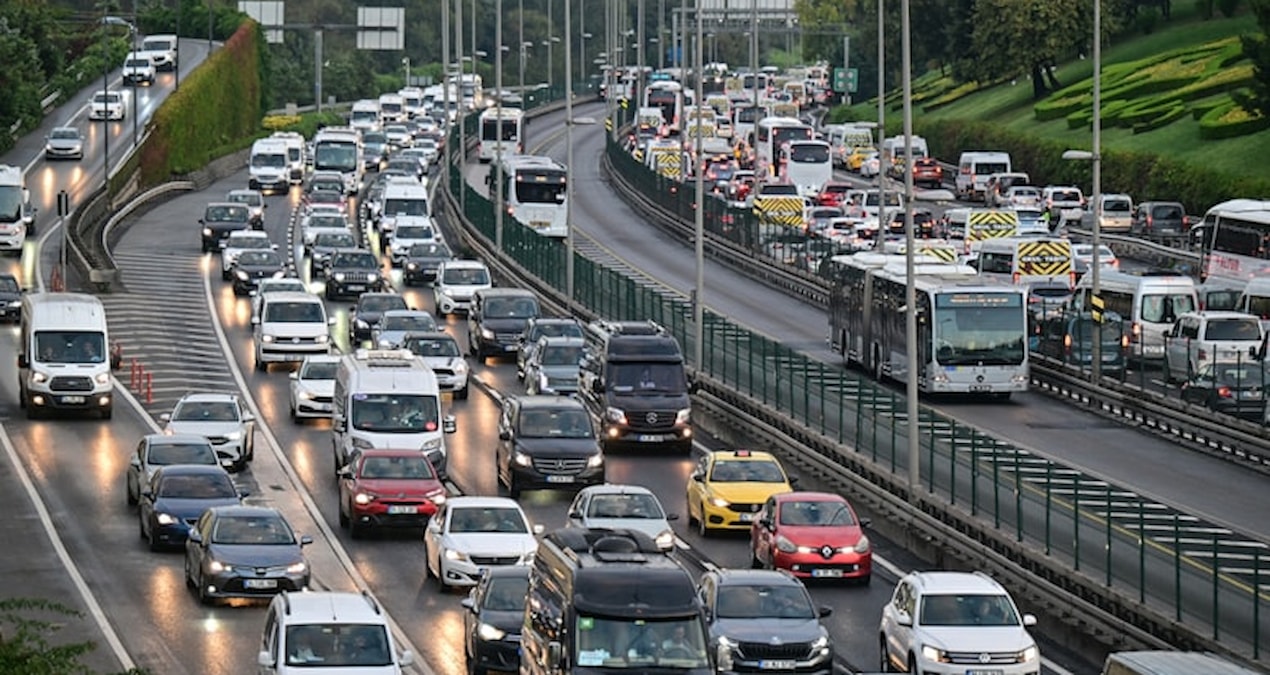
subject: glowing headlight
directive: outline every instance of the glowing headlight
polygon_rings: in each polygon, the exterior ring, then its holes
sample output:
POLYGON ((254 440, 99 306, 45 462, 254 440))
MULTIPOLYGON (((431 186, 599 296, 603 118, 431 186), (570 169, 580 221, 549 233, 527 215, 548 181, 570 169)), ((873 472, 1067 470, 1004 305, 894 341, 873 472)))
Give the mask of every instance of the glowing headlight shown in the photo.
POLYGON ((442 439, 439 437, 424 441, 421 446, 421 450, 425 452, 441 449, 442 445, 442 439))
POLYGON ((301 574, 307 571, 307 564, 302 561, 289 565, 286 570, 288 574, 301 574))
POLYGON ((505 637, 506 632, 498 628, 487 623, 483 622, 479 624, 477 631, 478 635, 482 640, 491 641, 496 641, 501 640, 505 637))
POLYGON ((45 373, 36 371, 38 372, 33 372, 31 378, 33 383, 40 384, 49 381, 49 375, 45 373))
POLYGON ((465 553, 452 549, 445 549, 445 558, 454 561, 462 561, 467 560, 467 556, 465 553))
POLYGON ((247 281, 250 277, 249 273, 243 270, 235 270, 235 276, 240 280, 247 281))
POLYGON ((329 335, 325 334, 321 334, 314 338, 317 344, 323 344, 329 341, 329 335))
POLYGON ((205 226, 202 230, 202 234, 205 236, 212 236, 212 232, 211 228, 205 226))
POLYGON ((678 411, 676 415, 676 425, 688 424, 690 422, 691 412, 691 408, 685 408, 678 411))
POLYGON ((1021 663, 1029 662, 1037 659, 1039 655, 1038 648, 1034 645, 1033 645, 1021 651, 1018 656, 1018 661, 1021 663))
POLYGON ((242 438, 242 431, 235 431, 227 434, 226 437, 229 440, 238 440, 242 438))
POLYGON ((594 468, 602 466, 604 462, 604 458, 602 453, 598 452, 597 453, 589 457, 587 463, 587 468, 594 468))
POLYGON ((315 397, 311 392, 305 391, 299 391, 297 394, 297 398, 303 400, 311 400, 315 397))
POLYGON ((169 514, 165 513, 159 513, 156 517, 157 522, 162 525, 170 525, 174 524, 178 522, 177 518, 169 514))
POLYGON ((947 657, 945 652, 939 648, 927 645, 922 645, 922 655, 925 660, 936 662, 947 662, 947 657))
POLYGON ((370 273, 369 275, 368 273, 368 281, 371 282, 376 282, 379 278, 378 274, 374 273, 370 273))
POLYGON ((208 570, 214 573, 219 573, 225 571, 228 567, 219 561, 215 560, 208 561, 208 570))
POLYGON ((412 271, 416 271, 419 269, 419 265, 417 263, 412 262, 408 263, 407 263, 406 267, 407 269, 412 271))
POLYGON ((532 458, 528 455, 518 450, 513 453, 513 461, 517 464, 526 467, 532 467, 532 458))
POLYGON ((811 649, 816 650, 823 649, 829 646, 829 641, 828 636, 822 636, 813 641, 811 645, 811 649))
POLYGON ((871 547, 871 543, 867 536, 862 536, 853 549, 855 553, 863 554, 868 552, 871 547))
POLYGON ((623 425, 627 423, 627 419, 623 410, 618 408, 608 407, 605 412, 605 418, 609 421, 614 423, 623 425))
POLYGON ((96 375, 94 379, 97 385, 104 385, 109 384, 110 380, 110 374, 104 372, 96 375))
POLYGON ((275 338, 273 335, 267 334, 262 334, 261 339, 262 343, 270 344, 274 342, 275 338))
POLYGON ((456 374, 465 374, 468 370, 468 366, 465 360, 461 358, 455 358, 451 360, 450 366, 456 374))
POLYGON ((437 505, 444 504, 447 499, 447 495, 443 489, 427 495, 427 498, 437 505))
POLYGON ((493 330, 483 327, 481 330, 481 336, 485 339, 491 340, 495 338, 495 334, 493 330))
POLYGON ((355 319, 355 327, 363 329, 369 329, 370 325, 366 320, 362 319, 355 319))
POLYGON ((342 282, 345 278, 345 274, 342 272, 337 272, 333 275, 333 279, 338 282, 342 282))
POLYGON ((667 530, 658 534, 655 538, 655 542, 658 546, 660 548, 664 550, 672 548, 674 544, 674 535, 671 530, 667 530))
POLYGON ((719 497, 712 497, 707 501, 714 506, 720 508, 726 508, 731 503, 726 500, 719 497))
POLYGON ((359 492, 354 497, 354 502, 360 505, 366 505, 374 501, 375 497, 374 495, 364 492, 359 492))

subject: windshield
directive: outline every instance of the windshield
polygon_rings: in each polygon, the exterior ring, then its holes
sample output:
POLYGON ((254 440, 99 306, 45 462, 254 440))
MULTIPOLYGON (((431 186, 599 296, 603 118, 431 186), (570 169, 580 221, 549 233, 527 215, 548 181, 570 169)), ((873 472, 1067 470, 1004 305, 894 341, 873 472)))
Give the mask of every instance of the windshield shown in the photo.
POLYGON ((480 532, 517 533, 528 533, 529 529, 522 513, 517 508, 493 506, 464 506, 466 507, 451 509, 449 532, 454 533, 476 533, 480 532))
POLYGON ((246 192, 241 193, 231 193, 228 197, 227 201, 245 204, 251 206, 258 206, 263 204, 263 198, 259 193, 246 192))
POLYGON ((1017 626, 1020 622, 1014 607, 1006 595, 922 595, 919 610, 919 624, 927 626, 970 626, 974 625, 1003 626, 1017 626))
POLYGON ((11 277, 0 276, 0 292, 17 293, 21 291, 20 287, 15 278, 11 277))
POLYGON ((149 59, 131 59, 126 61, 125 66, 129 68, 149 68, 152 64, 149 59))
POLYGON ((398 394, 354 394, 350 413, 354 429, 379 433, 411 433, 434 432, 439 430, 439 410, 437 396, 398 394))
POLYGON ((42 363, 92 364, 105 362, 105 335, 99 332, 42 331, 35 334, 35 360, 42 363))
POLYGON ((370 479, 409 479, 413 480, 434 478, 434 473, 430 462, 422 454, 410 456, 377 456, 367 457, 361 466, 360 477, 370 479))
POLYGON ((404 343, 404 347, 421 357, 427 358, 438 357, 455 357, 460 356, 457 342, 452 339, 434 338, 411 338, 404 343))
POLYGON ((516 199, 522 203, 548 204, 555 205, 564 203, 566 192, 566 179, 563 171, 546 171, 542 170, 526 171, 516 171, 515 194, 516 199))
POLYGON ((215 544, 242 545, 293 545, 297 543, 292 530, 282 518, 275 515, 266 515, 262 516, 228 516, 217 518, 211 536, 211 542, 215 544))
POLYGON ((583 353, 581 346, 567 345, 547 345, 541 351, 541 361, 542 365, 555 366, 578 365, 583 353))
POLYGON ((825 164, 830 161, 830 156, 828 147, 823 145, 815 144, 799 144, 790 147, 790 160, 795 163, 802 163, 825 164))
POLYGON ((660 519, 665 516, 656 498, 650 494, 640 493, 631 494, 599 494, 592 498, 589 505, 587 516, 594 518, 660 519))
POLYGON ((489 141, 501 140, 504 141, 515 141, 518 137, 518 122, 515 120, 502 119, 502 129, 501 139, 497 137, 499 124, 498 120, 490 119, 482 120, 482 127, 481 136, 482 140, 489 141))
POLYGON ((383 209, 383 216, 428 216, 429 212, 427 200, 416 198, 390 198, 385 201, 383 209))
POLYGON ((488 318, 530 318, 538 315, 538 306, 536 300, 532 298, 496 298, 488 298, 484 305, 484 315, 488 318))
POLYGON ((211 206, 206 209, 205 216, 205 222, 237 222, 244 223, 249 220, 249 211, 245 206, 237 205, 232 206, 211 206))
POLYGON ((767 618, 816 619, 817 612, 810 602, 810 598, 800 585, 735 585, 729 584, 718 587, 716 605, 716 615, 721 619, 744 619, 767 618))
POLYGON ((365 312, 382 312, 393 310, 408 309, 406 302, 404 297, 399 295, 365 295, 360 298, 357 309, 358 313, 365 312))
POLYGON ((238 493, 228 475, 221 473, 202 473, 198 474, 183 474, 164 476, 161 481, 156 495, 162 498, 195 499, 231 499, 237 497, 238 493))
POLYGON ((799 140, 811 140, 812 136, 812 130, 808 127, 777 127, 772 129, 772 138, 776 147, 780 147, 787 142, 799 140))
POLYGON ((1175 293, 1173 294, 1144 294, 1141 302, 1140 315, 1141 321, 1153 323, 1173 323, 1179 314, 1196 311, 1194 295, 1187 293, 1175 293))
POLYGON ((378 111, 374 110, 353 110, 351 118, 351 122, 367 122, 374 123, 378 122, 378 111))
POLYGON ((435 236, 433 230, 430 226, 410 225, 404 225, 397 228, 393 238, 402 239, 431 239, 435 236))
POLYGON ((268 302, 265 308, 264 319, 265 323, 324 323, 326 319, 323 310, 323 305, 319 302, 268 302))
POLYGON ((324 142, 316 146, 314 153, 314 170, 331 170, 352 172, 358 168, 358 149, 356 143, 340 143, 324 142))
POLYGON ((942 293, 936 296, 935 321, 936 359, 940 365, 1017 365, 1024 362, 1026 327, 1021 295, 1011 293, 942 293))
POLYGON ((165 39, 148 39, 143 41, 142 45, 142 49, 146 51, 166 51, 171 49, 171 42, 165 39))
POLYGON ((635 672, 642 672, 653 666, 675 669, 705 668, 709 666, 704 631, 698 616, 659 621, 583 616, 577 617, 576 665, 582 667, 629 670, 635 672))
POLYGON ((445 269, 442 275, 442 283, 449 285, 485 285, 490 283, 488 269, 482 268, 449 268, 445 269))
POLYGON ((77 129, 58 128, 53 130, 50 134, 50 138, 55 139, 71 139, 76 140, 80 138, 80 135, 77 129))
POLYGON ((1233 318, 1229 319, 1213 319, 1208 322, 1206 331, 1203 339, 1215 341, 1260 341, 1262 334, 1259 320, 1249 319, 1233 318))
POLYGON ((179 404, 170 418, 174 421, 215 422, 239 422, 239 417, 237 405, 229 401, 187 401, 179 404))
POLYGON ((287 159, 285 154, 254 154, 251 158, 251 166, 254 168, 284 168, 287 164, 287 159))
POLYGON ((424 314, 415 314, 411 315, 392 315, 384 317, 381 326, 382 331, 414 331, 425 332, 437 330, 436 323, 430 315, 424 314))
POLYGON ((501 611, 523 611, 528 593, 529 581, 528 576, 497 576, 490 578, 485 597, 484 608, 488 610, 501 611))
POLYGON ((774 461, 756 460, 719 460, 714 463, 710 473, 709 480, 713 482, 743 482, 782 483, 786 482, 786 478, 780 467, 774 461))
POLYGON ((629 393, 637 391, 641 393, 674 394, 682 394, 687 392, 686 379, 681 363, 636 363, 610 362, 608 380, 615 383, 612 389, 618 393, 629 393))
MULTIPOLYGON (((900 195, 894 191, 886 192, 886 205, 889 207, 894 207, 898 208, 900 205, 900 195)), ((865 206, 876 207, 879 202, 879 192, 872 191, 865 194, 865 206)))
POLYGON ((408 255, 414 257, 435 257, 446 258, 450 257, 451 253, 445 244, 428 243, 426 244, 415 244, 410 247, 408 255))
POLYGON ((325 248, 352 248, 356 246, 356 242, 351 234, 341 233, 337 234, 320 234, 315 237, 314 242, 314 247, 325 248))
POLYGON ((779 523, 783 525, 832 527, 853 525, 855 522, 847 505, 838 501, 787 501, 779 506, 779 523))
POLYGON ((393 661, 385 629, 383 625, 334 623, 330 624, 292 624, 287 627, 285 640, 287 666, 313 666, 318 673, 331 667, 346 666, 390 666, 393 661))
POLYGON ((146 458, 147 463, 154 466, 180 464, 196 464, 217 465, 218 461, 215 452, 209 443, 185 443, 159 442, 151 445, 146 458))
POLYGON ((298 378, 305 380, 334 380, 336 376, 338 366, 338 362, 313 362, 305 365, 298 378))
POLYGON ((332 262, 332 266, 336 268, 349 269, 358 269, 375 270, 379 268, 379 264, 378 260, 374 255, 366 253, 358 253, 359 254, 336 255, 332 262))
POLYGON ((310 216, 307 223, 307 227, 315 229, 322 228, 329 228, 334 229, 338 228, 347 229, 348 225, 346 219, 342 216, 335 214, 315 214, 310 216))
POLYGON ((226 248, 241 249, 271 249, 272 245, 267 237, 258 237, 254 236, 244 237, 233 237, 231 236, 226 248))
POLYGON ((240 255, 237 262, 239 266, 265 266, 282 267, 282 258, 275 251, 249 251, 240 255))
POLYGON ((589 438, 593 436, 589 414, 582 408, 571 408, 567 409, 528 409, 522 411, 519 422, 520 436, 527 438, 589 438))

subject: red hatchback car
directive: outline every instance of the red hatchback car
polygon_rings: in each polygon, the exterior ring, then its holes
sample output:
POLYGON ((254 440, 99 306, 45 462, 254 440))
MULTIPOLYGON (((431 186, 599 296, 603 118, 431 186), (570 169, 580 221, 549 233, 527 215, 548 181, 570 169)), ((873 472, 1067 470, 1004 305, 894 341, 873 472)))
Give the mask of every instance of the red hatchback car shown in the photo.
POLYGON ((751 528, 752 566, 757 568, 784 569, 801 578, 812 579, 851 579, 866 586, 871 580, 872 554, 870 542, 864 531, 869 522, 860 520, 846 499, 834 493, 796 491, 774 495, 766 501, 751 528))
POLYGON ((817 206, 843 206, 846 199, 846 194, 852 187, 849 183, 829 182, 824 185, 819 193, 816 197, 817 206))
POLYGON ((424 527, 447 497, 446 490, 428 459, 417 449, 366 449, 355 455, 353 460, 339 471, 339 521, 342 526, 348 527, 353 538, 359 538, 367 529, 377 527, 424 527))

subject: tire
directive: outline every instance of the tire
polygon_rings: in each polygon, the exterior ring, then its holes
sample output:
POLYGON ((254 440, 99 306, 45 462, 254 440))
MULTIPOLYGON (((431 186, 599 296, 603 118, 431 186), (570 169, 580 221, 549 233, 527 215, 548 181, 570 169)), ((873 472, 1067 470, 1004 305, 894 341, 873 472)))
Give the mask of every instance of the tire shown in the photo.
POLYGON ((885 673, 893 672, 890 661, 887 655, 887 642, 885 636, 881 636, 879 639, 879 671, 885 673))
POLYGON ((357 540, 363 538, 365 533, 365 527, 359 523, 357 519, 349 518, 348 523, 349 534, 351 538, 357 540))
POLYGON ((710 537, 710 531, 706 523, 707 518, 705 512, 703 501, 700 505, 700 516, 697 520, 697 533, 704 539, 710 537))
POLYGON ((1166 386, 1171 384, 1175 381, 1169 364, 1167 356, 1166 356, 1163 363, 1164 381, 1166 386))
POLYGON ((138 496, 133 493, 131 489, 126 487, 126 502, 128 506, 135 506, 138 504, 139 500, 138 496))
POLYGON ((763 564, 757 556, 757 552, 751 549, 750 569, 763 569, 763 564))
POLYGON ((107 407, 100 411, 100 415, 102 420, 111 420, 112 418, 113 409, 111 407, 107 407))
POLYGON ((268 372, 268 363, 261 359, 258 354, 254 360, 255 370, 259 372, 268 372))
POLYGON ((230 281, 232 277, 230 272, 226 269, 223 268, 222 271, 221 277, 223 281, 230 281))
POLYGON ((469 393, 469 388, 470 387, 466 386, 461 389, 455 391, 455 398, 459 400, 467 400, 469 393))
POLYGON ((918 673, 916 659, 915 655, 910 654, 908 660, 907 673, 918 673))
POLYGON ((513 499, 517 499, 520 497, 522 490, 516 480, 514 473, 509 473, 507 484, 509 497, 513 499))
POLYGON ((161 551, 161 546, 159 543, 157 536, 155 536, 152 530, 147 537, 148 549, 153 552, 161 551))
POLYGON ((198 582, 197 589, 197 593, 200 604, 207 606, 213 605, 216 601, 206 593, 206 584, 202 582, 201 573, 198 582))

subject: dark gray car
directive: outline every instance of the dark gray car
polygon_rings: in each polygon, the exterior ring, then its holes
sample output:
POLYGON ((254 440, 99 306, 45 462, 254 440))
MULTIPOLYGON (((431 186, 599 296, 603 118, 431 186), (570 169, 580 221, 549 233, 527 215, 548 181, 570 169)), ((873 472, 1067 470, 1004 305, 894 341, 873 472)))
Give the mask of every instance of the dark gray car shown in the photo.
POLYGON ((327 276, 325 280, 325 297, 330 300, 338 297, 357 296, 368 291, 377 291, 386 287, 386 279, 383 274, 379 259, 370 251, 363 249, 341 249, 333 252, 327 267, 327 276))
POLYGON ((310 279, 316 279, 320 277, 325 278, 330 257, 333 252, 340 249, 351 249, 356 247, 356 240, 352 232, 346 231, 318 232, 314 238, 311 250, 310 265, 310 279))
POLYGON ((474 294, 469 312, 469 353, 480 361, 488 356, 514 354, 518 349, 529 320, 540 315, 540 306, 534 293, 526 289, 506 288, 488 288, 479 290, 474 294))
POLYGON ((204 215, 198 221, 201 231, 201 252, 215 252, 223 249, 231 231, 253 229, 249 206, 244 204, 225 202, 216 202, 208 205, 205 209, 204 215))
POLYGON ((752 671, 796 673, 803 675, 831 675, 833 671, 833 648, 827 631, 820 619, 832 613, 829 607, 817 607, 802 582, 785 570, 716 569, 707 571, 701 578, 699 596, 705 608, 712 645, 720 655, 719 671, 752 671))
POLYGON ((431 281, 435 279, 438 267, 441 262, 453 259, 453 255, 448 245, 442 242, 433 243, 416 243, 407 250, 403 267, 403 282, 408 286, 431 281))
POLYGON ((1190 226, 1183 204, 1177 202, 1149 201, 1138 204, 1133 213, 1130 229, 1131 233, 1148 236, 1180 236, 1186 234, 1190 226))
POLYGON ((499 443, 495 454, 499 481, 507 487, 509 495, 515 500, 524 489, 566 489, 605 483, 605 463, 594 426, 585 407, 575 399, 561 396, 523 396, 504 399, 498 427, 499 443))
POLYGON ((23 290, 16 277, 12 274, 0 273, 0 319, 8 320, 17 323, 20 319, 23 290))
POLYGON ((286 275, 285 261, 278 252, 271 250, 248 250, 240 254, 234 265, 232 272, 233 293, 240 296, 247 295, 258 286, 261 279, 268 278, 279 278, 286 275))

